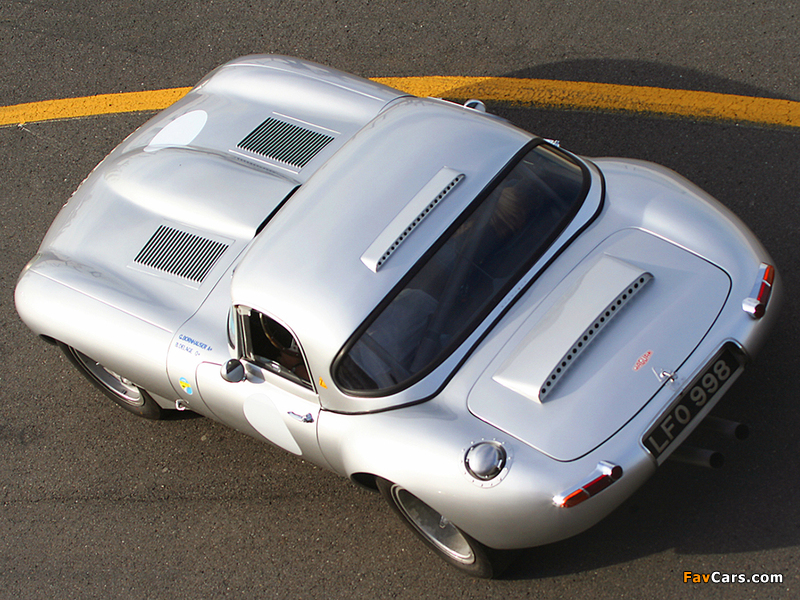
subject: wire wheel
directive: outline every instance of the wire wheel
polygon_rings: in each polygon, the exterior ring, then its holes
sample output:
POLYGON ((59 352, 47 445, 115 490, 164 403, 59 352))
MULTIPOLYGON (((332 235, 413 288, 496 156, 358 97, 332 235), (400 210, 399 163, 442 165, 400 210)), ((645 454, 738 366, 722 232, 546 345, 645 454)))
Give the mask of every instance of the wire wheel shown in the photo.
POLYGON ((139 416, 150 419, 161 419, 164 415, 164 411, 146 391, 127 378, 104 366, 94 359, 72 347, 59 343, 59 345, 67 357, 89 381, 115 402, 127 410, 139 416))
POLYGON ((408 527, 446 562, 471 576, 489 578, 497 576, 505 569, 512 557, 512 553, 489 548, 465 533, 443 515, 404 488, 385 479, 377 478, 376 483, 381 493, 392 508, 401 518, 408 527))
POLYGON ((411 525, 426 539, 440 551, 454 560, 465 565, 472 565, 475 561, 475 555, 469 542, 457 527, 436 511, 403 488, 394 484, 391 488, 392 496, 399 509, 411 525))
POLYGON ((116 396, 121 401, 132 406, 144 406, 144 397, 141 390, 134 383, 102 365, 93 359, 72 348, 70 350, 86 371, 104 388, 116 396))

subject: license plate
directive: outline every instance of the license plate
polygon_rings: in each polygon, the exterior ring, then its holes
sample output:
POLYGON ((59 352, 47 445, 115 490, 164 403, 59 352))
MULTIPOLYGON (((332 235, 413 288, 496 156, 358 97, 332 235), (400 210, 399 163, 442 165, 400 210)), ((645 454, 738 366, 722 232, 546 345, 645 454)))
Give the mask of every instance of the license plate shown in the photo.
POLYGON ((719 353, 692 382, 679 398, 642 439, 644 445, 656 459, 668 449, 673 442, 694 420, 704 407, 714 404, 727 389, 726 383, 735 379, 744 367, 738 354, 731 350, 730 346, 725 346, 719 353))

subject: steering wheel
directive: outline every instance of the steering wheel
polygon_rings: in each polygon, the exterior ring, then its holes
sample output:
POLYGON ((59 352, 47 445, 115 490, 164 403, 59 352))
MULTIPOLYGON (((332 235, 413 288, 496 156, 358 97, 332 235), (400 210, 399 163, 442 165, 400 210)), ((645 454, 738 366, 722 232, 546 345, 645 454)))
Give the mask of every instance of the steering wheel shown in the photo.
POLYGON ((261 326, 263 332, 271 344, 280 352, 288 356, 295 358, 301 358, 300 350, 291 334, 283 327, 263 314, 259 314, 259 319, 261 326))

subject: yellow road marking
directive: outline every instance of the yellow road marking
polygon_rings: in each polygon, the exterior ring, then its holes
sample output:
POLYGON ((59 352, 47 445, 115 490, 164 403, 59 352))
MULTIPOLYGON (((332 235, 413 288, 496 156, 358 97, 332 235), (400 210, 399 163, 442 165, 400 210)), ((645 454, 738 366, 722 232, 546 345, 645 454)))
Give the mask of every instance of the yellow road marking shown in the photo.
POLYGON ((183 97, 192 88, 188 87, 161 90, 100 95, 87 97, 43 101, 4 107, 0 107, 0 126, 91 116, 106 114, 162 110, 183 97))
MULTIPOLYGON (((427 77, 385 77, 372 79, 414 95, 443 97, 458 101, 473 98, 530 107, 557 108, 637 113, 793 127, 800 127, 800 102, 707 92, 583 82, 495 77, 457 77, 431 76, 427 77)), ((192 88, 176 88, 162 90, 102 95, 80 98, 43 101, 0 108, 0 126, 117 113, 162 110, 185 95, 192 88)))
POLYGON ((374 80, 416 95, 445 97, 461 100, 472 98, 510 103, 525 106, 644 113, 798 127, 800 123, 800 102, 696 91, 596 83, 549 80, 490 77, 420 77, 416 78, 378 78, 374 80))

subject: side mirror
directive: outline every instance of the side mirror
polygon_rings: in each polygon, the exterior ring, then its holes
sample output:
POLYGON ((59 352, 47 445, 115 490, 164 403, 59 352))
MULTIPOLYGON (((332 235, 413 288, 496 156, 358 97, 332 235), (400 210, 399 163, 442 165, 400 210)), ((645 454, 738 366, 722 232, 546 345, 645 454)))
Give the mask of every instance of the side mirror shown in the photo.
POLYGON ((237 359, 230 359, 224 364, 222 366, 220 370, 221 377, 228 382, 235 383, 243 381, 246 379, 246 374, 244 366, 241 360, 237 359))
POLYGON ((465 102, 464 105, 467 109, 468 108, 475 110, 479 112, 486 113, 486 107, 484 103, 480 100, 476 99, 470 99, 465 102))

